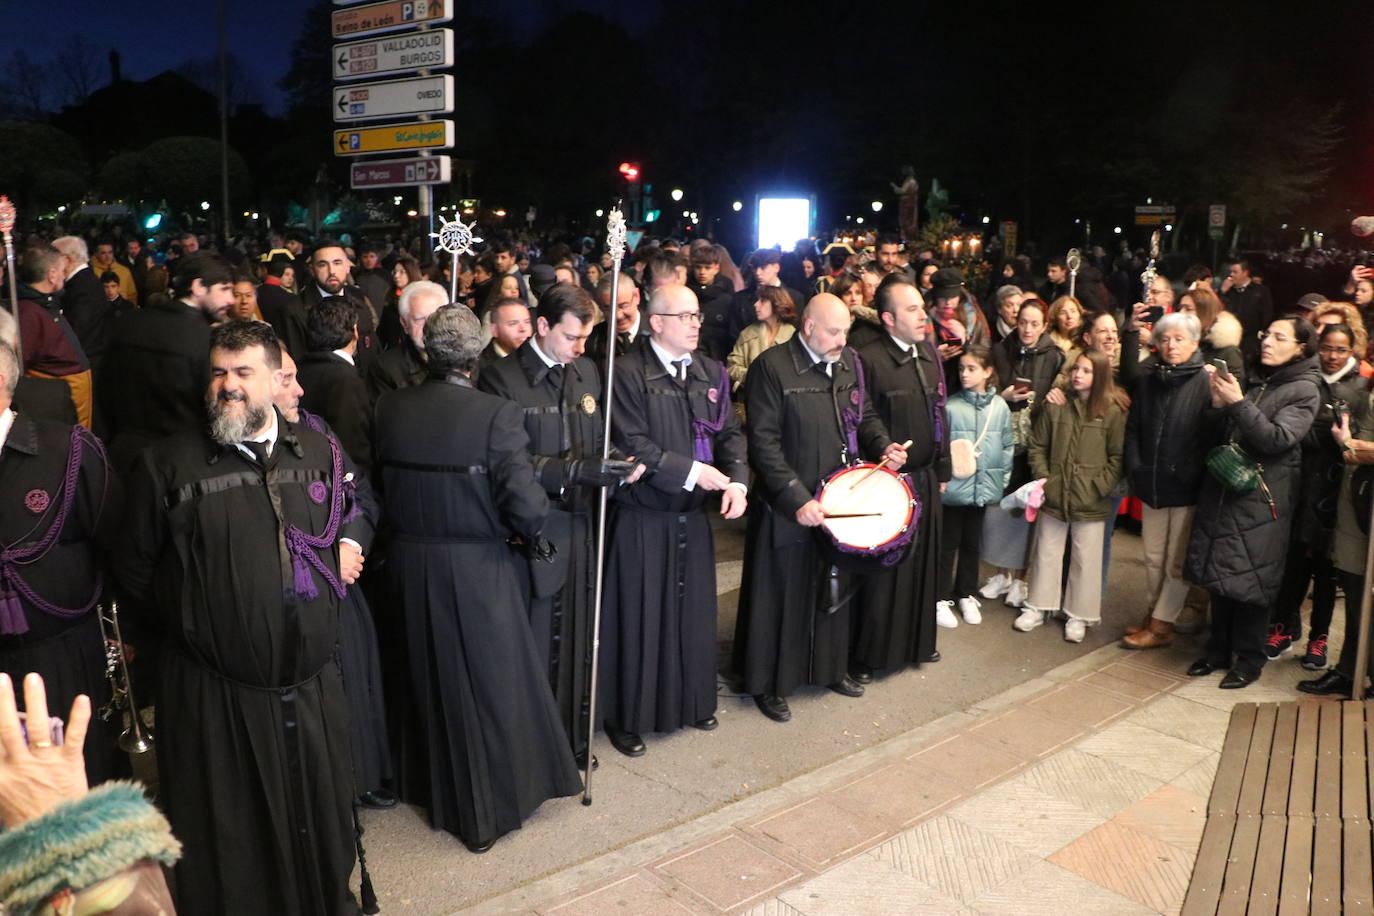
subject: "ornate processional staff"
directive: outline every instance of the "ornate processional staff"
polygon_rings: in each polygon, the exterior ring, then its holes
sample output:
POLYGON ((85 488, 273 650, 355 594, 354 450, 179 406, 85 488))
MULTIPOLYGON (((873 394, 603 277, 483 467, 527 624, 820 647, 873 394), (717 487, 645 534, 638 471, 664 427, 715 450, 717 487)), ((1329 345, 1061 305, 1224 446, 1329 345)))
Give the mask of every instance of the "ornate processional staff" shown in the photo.
MULTIPOLYGON (((619 296, 619 280, 626 243, 626 224, 618 203, 609 213, 607 235, 607 249, 613 260, 610 306, 604 320, 607 340, 604 394, 602 460, 610 459, 613 379, 616 337, 615 309, 619 296)), ((591 805, 592 741, 595 733, 599 643, 604 585, 606 520, 608 497, 608 489, 604 486, 600 489, 597 525, 597 558, 594 593, 594 618, 589 686, 590 690, 586 764, 582 805, 591 805)))
POLYGON ((463 254, 471 254, 473 244, 483 242, 482 238, 474 236, 473 231, 476 225, 476 220, 470 225, 464 224, 460 219, 456 219, 442 223, 438 232, 430 233, 430 237, 439 239, 435 250, 443 250, 450 253, 450 303, 456 303, 459 271, 459 257, 463 254))

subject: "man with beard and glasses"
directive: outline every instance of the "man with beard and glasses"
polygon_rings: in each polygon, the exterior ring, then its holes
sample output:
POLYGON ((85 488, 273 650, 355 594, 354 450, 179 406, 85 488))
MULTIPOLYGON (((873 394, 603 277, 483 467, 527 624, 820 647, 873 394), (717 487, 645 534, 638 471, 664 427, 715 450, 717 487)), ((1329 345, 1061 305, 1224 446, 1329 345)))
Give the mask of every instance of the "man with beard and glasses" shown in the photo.
POLYGON ((126 540, 116 548, 114 567, 128 618, 161 635, 157 751, 163 804, 185 853, 177 868, 178 911, 201 914, 353 914, 357 909, 347 884, 354 862, 347 702, 336 659, 341 599, 360 573, 370 527, 364 514, 354 512, 354 485, 341 448, 326 435, 288 421, 273 406, 274 375, 282 366, 280 344, 266 323, 233 320, 211 330, 209 346, 208 428, 187 429, 141 452, 129 479, 126 540))
POLYGON ((350 282, 352 265, 341 243, 333 239, 323 239, 316 242, 309 256, 311 276, 298 284, 301 290, 301 298, 308 312, 325 298, 338 296, 347 299, 354 308, 357 316, 358 342, 355 360, 359 373, 365 376, 370 363, 381 352, 376 332, 378 318, 376 305, 370 302, 361 289, 350 282))

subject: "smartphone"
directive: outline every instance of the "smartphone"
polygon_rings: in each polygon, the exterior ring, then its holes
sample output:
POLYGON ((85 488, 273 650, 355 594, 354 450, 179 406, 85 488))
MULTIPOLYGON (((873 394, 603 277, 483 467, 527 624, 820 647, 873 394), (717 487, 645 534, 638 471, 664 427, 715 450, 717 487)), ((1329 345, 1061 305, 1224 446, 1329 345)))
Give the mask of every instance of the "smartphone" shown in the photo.
POLYGON ((1215 358, 1210 361, 1216 369, 1218 375, 1224 379, 1230 380, 1232 376, 1228 366, 1225 360, 1220 358, 1215 358))
POLYGON ((1347 402, 1339 398, 1334 401, 1333 406, 1334 424, 1338 426, 1343 422, 1348 422, 1351 415, 1350 408, 1347 402))
POLYGON ((1014 390, 1019 393, 1028 391, 1032 388, 1032 383, 1031 379, 1017 377, 1019 378, 1014 379, 1014 390))
POLYGON ((1155 306, 1150 308, 1146 311, 1145 322, 1152 324, 1158 322, 1164 315, 1164 306, 1155 306))

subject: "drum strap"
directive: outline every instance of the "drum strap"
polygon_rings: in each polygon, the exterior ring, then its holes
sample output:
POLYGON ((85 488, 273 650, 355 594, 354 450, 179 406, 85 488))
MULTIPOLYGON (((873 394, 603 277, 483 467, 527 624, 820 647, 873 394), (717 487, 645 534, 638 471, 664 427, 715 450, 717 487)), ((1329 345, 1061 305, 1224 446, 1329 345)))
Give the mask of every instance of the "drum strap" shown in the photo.
POLYGON ((832 565, 828 569, 825 593, 827 604, 823 609, 826 615, 832 615, 841 609, 853 598, 857 591, 857 586, 852 585, 841 593, 840 571, 837 566, 832 565))

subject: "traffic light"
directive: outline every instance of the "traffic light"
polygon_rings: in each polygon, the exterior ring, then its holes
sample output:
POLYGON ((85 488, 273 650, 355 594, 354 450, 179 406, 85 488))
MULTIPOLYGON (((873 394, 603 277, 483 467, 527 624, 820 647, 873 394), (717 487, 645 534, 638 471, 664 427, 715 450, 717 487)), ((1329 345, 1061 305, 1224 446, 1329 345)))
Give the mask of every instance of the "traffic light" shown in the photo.
POLYGON ((640 173, 640 169, 637 163, 625 162, 621 162, 618 168, 621 175, 627 180, 633 182, 638 180, 640 173))

